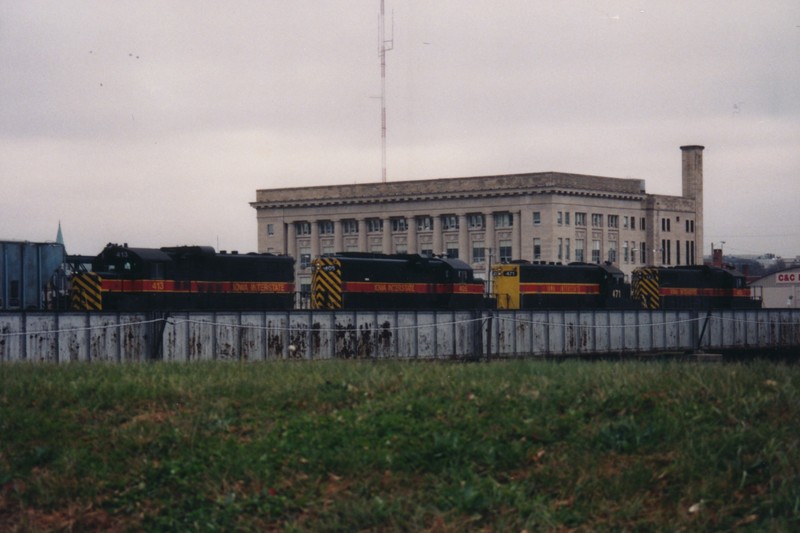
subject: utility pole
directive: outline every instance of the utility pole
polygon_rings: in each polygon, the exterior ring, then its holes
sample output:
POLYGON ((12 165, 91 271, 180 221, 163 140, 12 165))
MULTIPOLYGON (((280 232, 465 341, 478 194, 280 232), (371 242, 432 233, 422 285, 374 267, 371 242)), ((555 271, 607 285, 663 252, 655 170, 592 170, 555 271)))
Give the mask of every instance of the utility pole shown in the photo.
POLYGON ((380 7, 379 34, 379 54, 381 66, 381 128, 382 150, 382 181, 384 184, 387 180, 387 168, 386 145, 387 128, 386 119, 386 89, 385 85, 386 63, 386 52, 393 49, 393 27, 391 39, 387 39, 385 33, 385 0, 380 0, 380 7))

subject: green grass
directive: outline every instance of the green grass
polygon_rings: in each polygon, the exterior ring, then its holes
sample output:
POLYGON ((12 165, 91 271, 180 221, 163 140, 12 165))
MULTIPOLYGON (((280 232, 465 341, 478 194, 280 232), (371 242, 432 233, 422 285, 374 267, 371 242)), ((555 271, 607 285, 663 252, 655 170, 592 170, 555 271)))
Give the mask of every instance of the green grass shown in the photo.
POLYGON ((487 531, 588 530, 798 530, 800 523, 800 367, 768 363, 702 365, 689 363, 540 362, 520 361, 479 364, 332 361, 270 364, 0 365, 0 531, 83 530, 487 531))

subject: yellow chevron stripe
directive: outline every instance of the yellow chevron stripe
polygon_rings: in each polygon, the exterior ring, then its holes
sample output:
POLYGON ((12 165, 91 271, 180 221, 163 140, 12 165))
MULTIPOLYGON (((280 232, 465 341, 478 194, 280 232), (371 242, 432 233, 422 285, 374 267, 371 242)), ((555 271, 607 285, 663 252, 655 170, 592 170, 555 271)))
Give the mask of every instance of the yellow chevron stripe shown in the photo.
POLYGON ((655 268, 640 268, 633 271, 632 295, 635 301, 639 301, 644 308, 649 309, 659 309, 661 306, 659 286, 660 288, 660 281, 659 270, 655 268))
POLYGON ((70 295, 70 305, 72 309, 77 310, 98 311, 102 310, 101 281, 99 275, 91 273, 74 274, 71 280, 70 295))
POLYGON ((342 295, 341 262, 335 258, 327 257, 323 257, 313 261, 312 288, 312 308, 317 309, 341 309, 343 300, 342 295))

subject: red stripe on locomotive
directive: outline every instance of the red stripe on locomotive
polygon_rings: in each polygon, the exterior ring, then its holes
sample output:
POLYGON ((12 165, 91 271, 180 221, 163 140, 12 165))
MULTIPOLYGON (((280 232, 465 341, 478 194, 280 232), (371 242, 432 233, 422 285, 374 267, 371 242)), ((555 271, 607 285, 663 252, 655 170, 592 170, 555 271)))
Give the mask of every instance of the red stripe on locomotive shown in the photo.
POLYGON ((251 282, 247 281, 223 282, 185 280, 131 280, 109 279, 103 278, 101 287, 103 292, 146 293, 224 293, 247 294, 262 294, 269 293, 288 294, 294 292, 294 284, 290 282, 251 282))
POLYGON ((588 294, 595 295, 600 294, 600 288, 599 284, 574 284, 564 283, 560 284, 554 283, 520 283, 519 288, 521 294, 577 294, 584 295, 588 294))
POLYGON ((464 294, 483 294, 483 288, 482 284, 454 284, 406 283, 371 282, 343 282, 342 287, 342 291, 346 293, 365 293, 420 294, 449 294, 453 293, 464 294))

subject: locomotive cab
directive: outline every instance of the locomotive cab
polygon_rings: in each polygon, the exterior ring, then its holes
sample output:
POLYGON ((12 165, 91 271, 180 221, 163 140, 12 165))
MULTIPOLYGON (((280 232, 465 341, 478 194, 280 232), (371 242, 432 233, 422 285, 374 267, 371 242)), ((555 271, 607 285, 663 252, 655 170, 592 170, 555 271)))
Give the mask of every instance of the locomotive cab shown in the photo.
POLYGON ((111 278, 142 279, 164 279, 167 273, 167 265, 172 262, 170 256, 160 250, 155 249, 133 248, 109 244, 92 262, 92 271, 104 277, 111 278))

